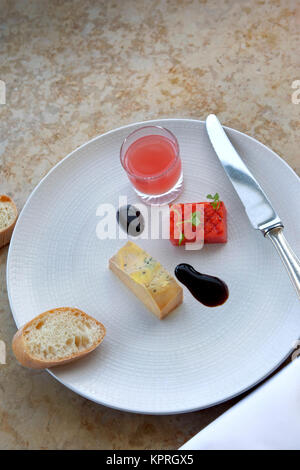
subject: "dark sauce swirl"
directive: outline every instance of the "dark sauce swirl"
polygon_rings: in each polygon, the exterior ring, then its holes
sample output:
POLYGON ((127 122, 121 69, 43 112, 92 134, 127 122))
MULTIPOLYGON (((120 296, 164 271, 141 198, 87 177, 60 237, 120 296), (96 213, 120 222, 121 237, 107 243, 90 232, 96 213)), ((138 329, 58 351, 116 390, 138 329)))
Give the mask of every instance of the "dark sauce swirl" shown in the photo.
POLYGON ((206 306, 211 307, 219 306, 225 303, 229 295, 229 291, 227 286, 224 281, 216 277, 197 272, 191 265, 183 263, 176 266, 175 271, 175 275, 179 281, 183 283, 197 300, 206 306))
POLYGON ((135 206, 131 205, 127 205, 119 208, 116 214, 117 221, 124 231, 128 233, 130 236, 135 237, 140 236, 144 229, 144 221, 143 217, 141 213, 135 206))

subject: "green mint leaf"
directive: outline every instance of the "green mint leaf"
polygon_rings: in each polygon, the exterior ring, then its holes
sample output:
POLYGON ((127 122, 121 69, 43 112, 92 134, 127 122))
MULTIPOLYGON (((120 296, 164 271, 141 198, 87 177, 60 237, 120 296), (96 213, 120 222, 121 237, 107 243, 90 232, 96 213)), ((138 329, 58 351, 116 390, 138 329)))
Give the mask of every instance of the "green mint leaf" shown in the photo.
POLYGON ((213 201, 215 202, 211 203, 213 208, 216 210, 218 210, 220 206, 220 201, 213 201))
POLYGON ((200 211, 196 211, 191 214, 191 221, 192 225, 196 227, 200 225, 201 223, 201 213, 200 211))
POLYGON ((218 210, 220 206, 220 198, 219 193, 215 193, 215 195, 213 196, 210 194, 209 193, 206 197, 209 199, 213 199, 213 202, 210 203, 213 208, 213 209, 218 210))
POLYGON ((181 232, 179 240, 179 246, 180 246, 184 239, 184 234, 181 232))

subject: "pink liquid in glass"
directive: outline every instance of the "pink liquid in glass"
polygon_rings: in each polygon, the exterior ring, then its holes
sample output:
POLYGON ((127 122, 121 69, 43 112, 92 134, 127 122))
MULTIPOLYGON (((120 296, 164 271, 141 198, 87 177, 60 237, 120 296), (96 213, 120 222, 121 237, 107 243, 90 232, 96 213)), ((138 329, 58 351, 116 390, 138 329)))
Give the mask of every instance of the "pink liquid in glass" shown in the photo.
POLYGON ((168 192, 177 182, 181 173, 181 161, 178 154, 178 149, 173 141, 162 135, 148 135, 139 138, 130 145, 125 154, 124 163, 130 179, 135 188, 139 191, 146 194, 160 194, 168 192))

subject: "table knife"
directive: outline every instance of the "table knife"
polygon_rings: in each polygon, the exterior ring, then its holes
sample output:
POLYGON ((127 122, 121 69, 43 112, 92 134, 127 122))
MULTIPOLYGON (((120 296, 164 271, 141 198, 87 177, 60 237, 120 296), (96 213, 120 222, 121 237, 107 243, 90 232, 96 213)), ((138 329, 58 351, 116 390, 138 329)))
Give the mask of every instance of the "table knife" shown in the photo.
POLYGON ((292 250, 283 234, 284 225, 272 206, 268 198, 231 143, 218 119, 215 115, 211 114, 206 118, 206 127, 209 138, 212 145, 227 175, 238 195, 245 209, 247 215, 253 227, 258 230, 273 243, 289 275, 291 281, 300 299, 300 262, 296 255, 292 250))

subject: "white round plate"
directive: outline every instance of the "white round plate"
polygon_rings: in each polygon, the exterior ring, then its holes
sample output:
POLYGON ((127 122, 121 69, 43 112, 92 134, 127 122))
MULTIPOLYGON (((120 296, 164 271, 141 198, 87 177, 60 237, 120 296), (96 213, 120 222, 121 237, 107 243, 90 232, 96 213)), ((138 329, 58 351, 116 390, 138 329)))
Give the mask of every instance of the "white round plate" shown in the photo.
MULTIPOLYGON (((129 202, 138 202, 119 161, 119 149, 124 138, 134 129, 148 123, 137 123, 107 133, 94 139, 71 153, 46 176, 32 193, 19 218, 10 246, 7 270, 8 290, 11 308, 18 328, 44 310, 60 306, 76 306, 101 321, 107 327, 107 335, 100 347, 89 356, 72 364, 52 369, 51 374, 75 392, 98 403, 124 410, 142 413, 163 414, 186 412, 211 406, 241 393, 267 376, 282 362, 291 350, 300 333, 300 313, 297 298, 286 273, 271 243, 251 227, 240 201, 225 174, 209 142, 203 121, 183 119, 164 119, 150 122, 168 128, 178 137, 183 163, 185 189, 178 200, 185 202, 203 201, 208 193, 218 192, 228 208, 228 243, 222 246, 210 245, 199 251, 189 251, 171 245, 168 240, 137 240, 139 244, 172 272, 178 263, 186 261, 202 272, 218 276, 228 283, 230 294, 228 301, 219 308, 207 308, 198 303, 184 287, 184 303, 161 322, 149 312, 108 268, 108 259, 126 242, 122 240, 98 240, 95 230, 100 219, 95 213, 101 203, 113 203, 117 208, 119 195, 127 195, 129 202)), ((285 223, 285 234, 297 253, 300 248, 299 230, 300 210, 299 179, 289 166, 272 151, 252 138, 232 129, 226 129, 232 142, 262 186, 285 223)))

